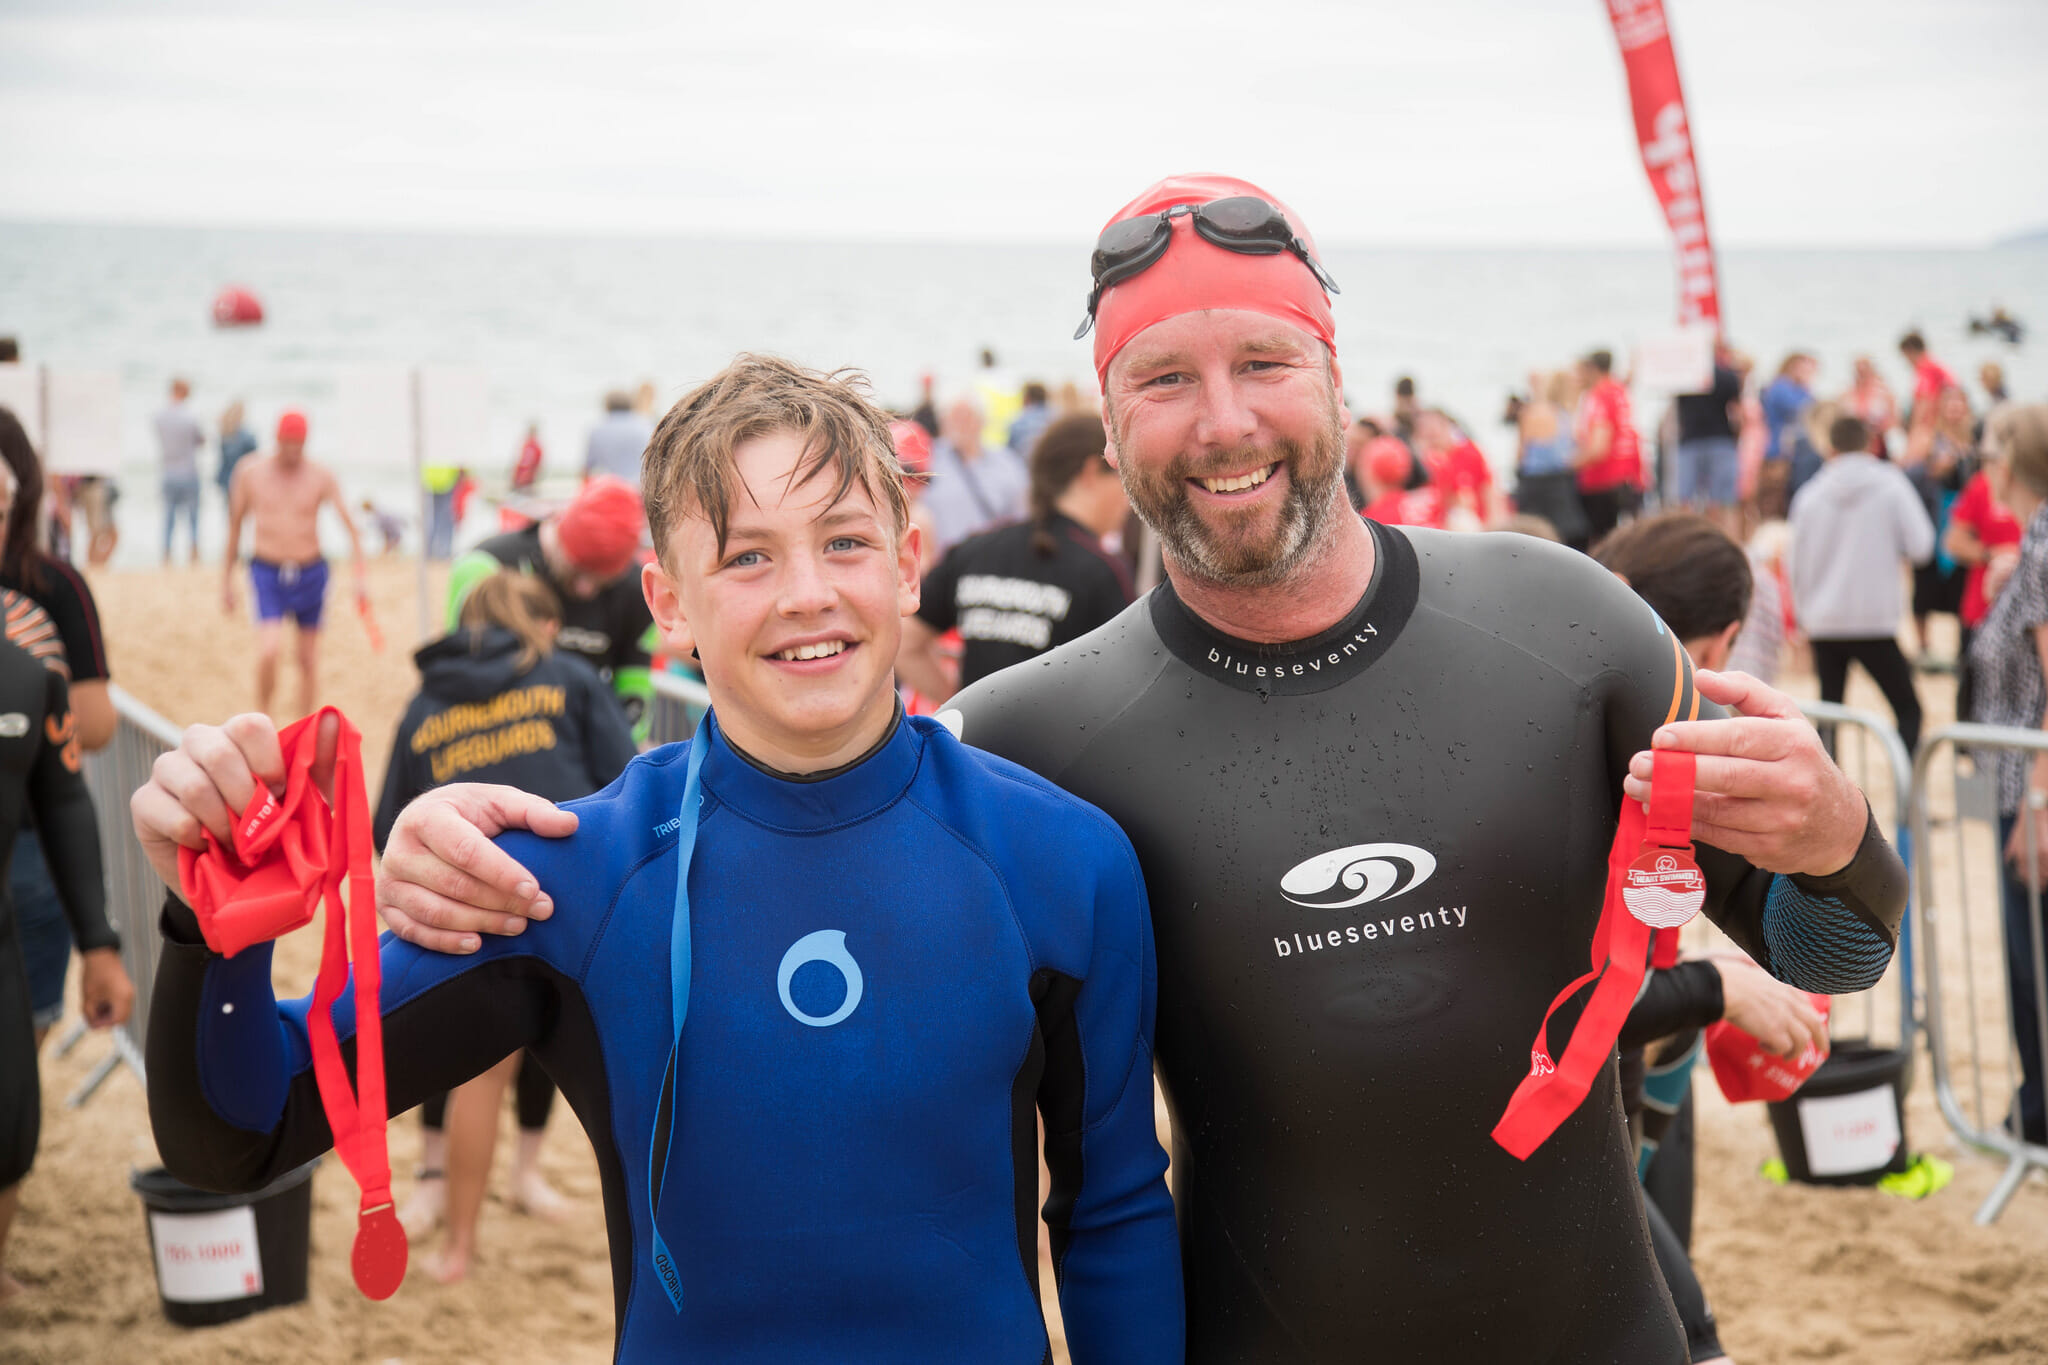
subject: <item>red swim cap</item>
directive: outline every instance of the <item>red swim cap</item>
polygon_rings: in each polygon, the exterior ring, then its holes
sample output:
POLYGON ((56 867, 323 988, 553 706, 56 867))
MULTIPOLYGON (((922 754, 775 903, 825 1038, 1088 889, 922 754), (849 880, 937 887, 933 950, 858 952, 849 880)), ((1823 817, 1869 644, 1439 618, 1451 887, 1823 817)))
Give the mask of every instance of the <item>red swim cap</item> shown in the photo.
POLYGON ((922 477, 926 472, 932 456, 931 438, 922 425, 912 420, 898 419, 888 424, 896 457, 907 474, 922 477))
POLYGON ((1374 438, 1364 447, 1363 458, 1367 473, 1372 482, 1383 487, 1399 489, 1405 487, 1413 468, 1412 459, 1408 447, 1396 437, 1383 436, 1374 438))
POLYGON ((636 559, 646 522, 639 494, 630 483, 613 476, 601 475, 588 480, 559 515, 556 527, 564 553, 579 570, 611 581, 627 571, 636 559))
POLYGON ((288 410, 279 417, 275 438, 280 442, 294 441, 303 442, 307 438, 308 426, 307 418, 298 410, 288 410))
MULTIPOLYGON (((1097 309, 1093 356, 1099 383, 1104 383, 1110 362, 1133 338, 1152 325, 1187 312, 1208 309, 1238 309, 1265 314, 1305 330, 1334 351, 1334 322, 1326 292, 1309 267, 1290 251, 1266 255, 1241 254, 1213 244, 1197 234, 1189 217, 1172 220, 1173 239, 1160 261, 1104 292, 1097 309)), ((1316 255, 1314 242, 1298 215, 1274 196, 1247 181, 1222 175, 1199 173, 1169 177, 1148 189, 1113 215, 1106 225, 1185 204, 1199 204, 1235 196, 1256 196, 1279 208, 1303 244, 1316 255)))

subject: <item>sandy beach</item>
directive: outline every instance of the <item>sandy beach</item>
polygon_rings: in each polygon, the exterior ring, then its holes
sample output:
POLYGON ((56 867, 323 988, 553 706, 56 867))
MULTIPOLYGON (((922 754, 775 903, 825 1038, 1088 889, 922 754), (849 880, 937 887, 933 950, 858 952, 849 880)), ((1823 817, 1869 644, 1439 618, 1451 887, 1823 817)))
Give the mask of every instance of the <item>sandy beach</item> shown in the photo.
MULTIPOLYGON (((369 1304, 353 1288, 346 1265, 356 1190, 338 1161, 325 1161, 315 1179, 314 1257, 310 1300, 217 1328, 190 1330, 161 1316, 142 1210, 127 1184, 129 1169, 154 1163, 143 1094, 131 1074, 117 1073, 83 1109, 67 1110, 62 1101, 108 1046, 91 1035, 66 1056, 43 1053, 44 1127, 40 1159, 26 1187, 9 1263, 34 1292, 0 1314, 0 1362, 295 1362, 597 1362, 609 1359, 612 1339, 610 1280, 595 1161, 573 1115, 558 1107, 544 1155, 548 1176, 586 1215, 561 1228, 516 1215, 494 1190, 481 1233, 484 1258, 469 1282, 444 1288, 417 1270, 390 1303, 369 1304)), ((1729 1106, 1707 1078, 1698 1079, 1700 1159, 1694 1254, 1732 1356, 1741 1363, 1843 1359, 1887 1365, 1942 1361, 2046 1361, 2048 1346, 2048 1181, 2030 1179, 1995 1226, 1979 1229, 1970 1219, 2000 1173, 1996 1162, 1960 1148, 1936 1110, 1922 1057, 1906 1112, 1910 1145, 1956 1164, 1954 1184, 1918 1203, 1874 1191, 1772 1186, 1757 1171, 1777 1151, 1762 1106, 1729 1106)), ((115 681, 176 723, 215 722, 251 705, 253 632, 246 618, 221 619, 217 569, 95 575, 115 681)), ((341 705, 364 729, 370 781, 377 783, 397 714, 413 690, 414 567, 389 559, 373 566, 374 601, 389 644, 378 654, 342 600, 328 633, 325 699, 341 705)), ((317 960, 318 939, 301 931, 278 954, 280 990, 304 990, 317 960)), ((408 1116, 393 1122, 392 1155, 403 1192, 417 1157, 417 1123, 408 1116)), ((1951 718, 1951 680, 1922 679, 1930 728, 1951 718)), ((1975 939, 1977 981, 1998 981, 1996 940, 1981 932, 1975 939)), ((1882 709, 1875 692, 1852 689, 1851 702, 1882 709)), ((1990 885, 1971 886, 1981 910, 1996 898, 1990 885)), ((1998 1022, 1997 999, 1979 1002, 1980 1019, 1998 1022)), ((1786 685, 1810 693, 1813 680, 1793 676, 1786 685)))

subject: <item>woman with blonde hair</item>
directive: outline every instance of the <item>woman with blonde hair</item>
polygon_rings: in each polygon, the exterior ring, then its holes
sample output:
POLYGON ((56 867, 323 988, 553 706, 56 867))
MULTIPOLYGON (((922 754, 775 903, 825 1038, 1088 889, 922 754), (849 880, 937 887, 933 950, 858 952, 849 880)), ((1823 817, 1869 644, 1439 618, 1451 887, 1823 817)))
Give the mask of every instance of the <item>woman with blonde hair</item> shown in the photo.
MULTIPOLYGON (((398 725, 373 830, 380 853, 400 810, 419 793, 455 780, 506 784, 560 803, 607 787, 636 753, 626 721, 609 688, 583 659, 554 647, 563 612, 552 591, 533 576, 502 570, 482 579, 463 600, 457 629, 415 654, 423 685, 398 725)), ((432 1273, 445 1283, 465 1277, 474 1254, 477 1223, 493 1156, 501 1097, 517 1072, 520 1133, 511 1180, 512 1204, 524 1211, 559 1221, 569 1208, 539 1173, 539 1151, 556 1088, 530 1055, 514 1054, 485 1075, 423 1105, 422 1162, 417 1186, 401 1218, 416 1239, 446 1215, 450 1234, 432 1273)))
MULTIPOLYGON (((2035 404, 1997 412, 1986 433, 1984 470, 1992 491, 2023 527, 2017 561, 1974 637, 1971 648, 1977 719, 1986 724, 2048 730, 2048 404, 2035 404)), ((2035 1144, 2048 1143, 2048 1106, 2044 1106, 2042 1027, 2034 978, 2034 939, 2048 929, 2030 905, 2030 891, 2048 887, 2048 754, 2003 750, 1997 757, 1997 792, 2006 869, 2003 898, 2009 995, 2023 1080, 2007 1120, 2016 1134, 2035 1144)))
POLYGON ((229 403, 222 413, 219 422, 219 439, 220 457, 216 480, 225 499, 228 494, 234 469, 243 458, 257 449, 258 442, 246 425, 243 402, 238 399, 229 403))

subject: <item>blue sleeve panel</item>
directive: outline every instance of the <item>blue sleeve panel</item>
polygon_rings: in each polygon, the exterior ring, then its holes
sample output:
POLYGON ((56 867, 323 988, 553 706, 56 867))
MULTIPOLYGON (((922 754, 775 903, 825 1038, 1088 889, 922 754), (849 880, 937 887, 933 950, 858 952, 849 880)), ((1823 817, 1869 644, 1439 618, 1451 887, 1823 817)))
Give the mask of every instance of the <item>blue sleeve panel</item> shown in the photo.
POLYGON ((1801 989, 1832 995, 1850 994, 1874 987, 1884 975, 1894 947, 1891 940, 1837 897, 1803 890, 1790 876, 1774 877, 1761 922, 1774 974, 1801 989))
MULTIPOLYGON (((1128 841, 1100 812, 921 720, 906 720, 870 759, 824 781, 797 783, 765 774, 712 734, 691 881, 693 965, 670 1124, 662 1083, 672 1036, 668 950, 686 745, 638 757, 606 791, 574 804, 582 824, 562 841, 513 832, 499 839, 555 899, 554 916, 465 958, 428 953, 387 938, 383 948, 387 1072, 394 1112, 530 1043, 590 1131, 604 1182, 621 1360, 713 1359, 738 1365, 980 1361, 1038 1365, 1049 1349, 1036 1291, 1037 1120, 1042 1113, 1055 1189, 1047 1205, 1069 1342, 1077 1365, 1180 1363, 1185 1343, 1178 1249, 1152 1113, 1153 954, 1145 894, 1128 841), (650 1265, 649 1160, 659 1172, 661 1235, 674 1256, 683 1306, 673 1307, 650 1265)), ((189 911, 174 907, 150 1032, 150 1100, 167 1166, 194 1183, 248 1189, 331 1143, 310 1076, 303 1002, 273 1002, 267 948, 222 961, 194 942, 189 911)), ((337 1033, 353 1038, 353 999, 336 1004, 337 1033)))

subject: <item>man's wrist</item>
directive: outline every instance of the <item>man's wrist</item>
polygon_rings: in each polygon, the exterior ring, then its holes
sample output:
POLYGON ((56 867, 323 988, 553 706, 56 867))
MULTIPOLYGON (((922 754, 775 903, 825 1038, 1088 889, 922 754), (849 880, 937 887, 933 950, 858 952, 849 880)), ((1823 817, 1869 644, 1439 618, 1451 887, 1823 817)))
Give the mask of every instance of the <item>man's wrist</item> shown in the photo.
POLYGON ((1882 844, 1883 836, 1876 823, 1874 813, 1865 797, 1859 792, 1859 805, 1864 818, 1856 825, 1854 837, 1830 841, 1825 851, 1817 850, 1812 870, 1803 870, 1796 874, 1804 881, 1819 883, 1832 881, 1846 876, 1852 869, 1868 844, 1874 839, 1882 844))

